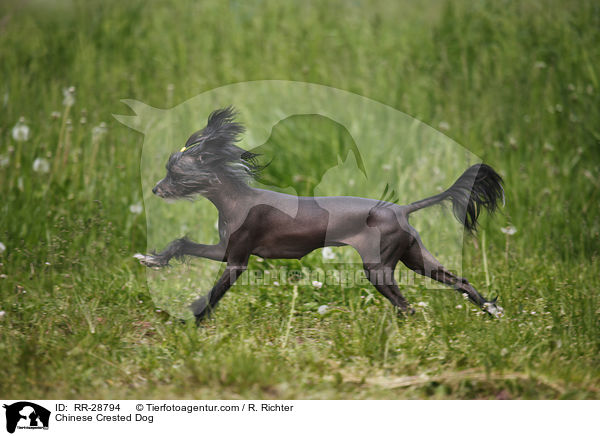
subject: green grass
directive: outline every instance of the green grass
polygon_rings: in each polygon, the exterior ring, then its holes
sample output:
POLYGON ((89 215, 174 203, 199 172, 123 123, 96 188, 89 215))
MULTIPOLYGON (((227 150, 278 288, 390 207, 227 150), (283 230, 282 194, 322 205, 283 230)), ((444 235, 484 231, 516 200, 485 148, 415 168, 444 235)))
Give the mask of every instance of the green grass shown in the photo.
MULTIPOLYGON (((0 256, 0 373, 0 398, 19 398, 583 398, 600 398, 600 294, 598 290, 600 236, 600 7, 595 1, 503 2, 375 2, 234 2, 98 1, 14 2, 0 4, 0 164, 0 205, 0 240, 7 248, 0 256), (229 291, 213 317, 200 328, 180 324, 152 303, 144 271, 130 255, 146 251, 146 216, 129 212, 142 198, 139 167, 143 136, 115 121, 110 114, 126 112, 119 99, 134 98, 158 107, 170 107, 198 94, 226 84, 259 79, 281 79, 312 82, 351 91, 386 104, 437 128, 499 170, 506 179, 507 204, 500 215, 482 220, 491 285, 487 289, 480 237, 464 239, 464 275, 485 294, 498 292, 507 315, 500 321, 485 318, 453 291, 428 291, 422 282, 402 290, 410 301, 428 303, 407 320, 396 320, 389 304, 370 287, 299 287, 293 313, 291 286, 240 287, 229 291), (27 142, 15 142, 10 132, 22 115, 32 131, 27 142), (76 86, 76 104, 67 112, 62 103, 62 88, 76 86), (38 156, 49 160, 50 173, 33 172, 32 164, 38 156), (499 230, 510 223, 519 230, 508 240, 499 230), (92 129, 104 121, 107 133, 94 139, 92 129), (322 317, 315 309, 323 303, 334 309, 322 317)), ((308 267, 320 266, 318 253, 303 262, 308 267)), ((297 127, 298 138, 310 139, 305 128, 297 127)))

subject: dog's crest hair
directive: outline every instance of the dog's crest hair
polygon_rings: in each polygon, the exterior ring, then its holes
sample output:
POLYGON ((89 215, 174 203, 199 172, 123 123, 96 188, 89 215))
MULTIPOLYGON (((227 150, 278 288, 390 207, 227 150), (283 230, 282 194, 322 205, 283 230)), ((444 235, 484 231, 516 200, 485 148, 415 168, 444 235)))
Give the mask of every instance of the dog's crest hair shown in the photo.
MULTIPOLYGON (((192 168, 186 164, 187 175, 195 177, 198 181, 212 177, 218 179, 224 178, 239 185, 246 185, 252 180, 258 177, 261 170, 265 167, 258 162, 258 154, 240 148, 235 144, 240 141, 240 136, 245 130, 241 123, 234 121, 237 114, 233 107, 229 106, 225 108, 216 110, 209 115, 206 127, 193 133, 186 142, 185 146, 178 152, 173 153, 170 157, 167 166, 168 171, 177 165, 183 157, 192 157, 202 163, 202 168, 192 168)), ((185 183, 193 190, 196 180, 186 180, 185 183)))
POLYGON ((192 134, 186 142, 183 152, 193 155, 194 151, 198 151, 198 146, 204 144, 217 143, 214 145, 222 145, 233 144, 239 141, 239 137, 245 130, 241 124, 234 121, 237 114, 233 107, 230 106, 225 108, 216 110, 209 115, 206 127, 192 134))

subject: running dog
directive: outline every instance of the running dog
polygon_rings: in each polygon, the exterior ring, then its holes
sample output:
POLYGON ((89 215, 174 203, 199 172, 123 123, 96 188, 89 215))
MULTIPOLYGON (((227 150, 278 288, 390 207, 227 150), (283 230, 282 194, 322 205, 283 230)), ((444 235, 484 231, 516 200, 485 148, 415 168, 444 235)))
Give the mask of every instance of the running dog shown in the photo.
POLYGON ((257 154, 244 150, 236 145, 245 128, 234 120, 235 112, 230 107, 214 111, 209 117, 205 128, 191 135, 183 148, 169 157, 166 167, 167 174, 151 191, 163 199, 193 198, 200 195, 211 201, 218 210, 219 243, 212 245, 200 244, 184 238, 174 240, 162 252, 136 256, 143 265, 154 268, 167 266, 172 258, 191 256, 202 257, 226 263, 226 269, 209 293, 192 303, 191 308, 197 321, 208 315, 235 281, 246 269, 251 254, 266 258, 301 258, 316 249, 327 246, 352 246, 360 254, 366 275, 375 288, 397 308, 399 315, 415 312, 400 291, 394 277, 394 271, 399 261, 412 270, 454 288, 490 315, 498 317, 504 312, 495 299, 488 301, 465 279, 450 272, 426 249, 417 232, 409 223, 410 213, 435 205, 447 199, 451 200, 454 214, 468 232, 475 232, 480 211, 484 208, 493 213, 504 196, 501 177, 489 165, 479 164, 470 167, 444 192, 407 205, 400 205, 386 201, 354 197, 300 197, 252 187, 250 183, 264 167, 259 163, 257 154))

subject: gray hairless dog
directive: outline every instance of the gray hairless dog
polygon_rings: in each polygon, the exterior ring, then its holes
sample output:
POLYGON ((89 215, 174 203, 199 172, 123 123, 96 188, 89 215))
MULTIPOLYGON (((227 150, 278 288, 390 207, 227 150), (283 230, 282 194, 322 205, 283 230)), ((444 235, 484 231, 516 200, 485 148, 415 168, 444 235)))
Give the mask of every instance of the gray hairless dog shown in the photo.
POLYGON ((415 312, 400 291, 394 277, 394 271, 399 260, 415 272, 453 287, 492 316, 499 317, 504 310, 494 300, 488 301, 464 278, 452 274, 426 249, 417 232, 408 222, 409 215, 417 210, 437 204, 447 199, 452 201, 454 214, 469 232, 476 230, 477 220, 482 207, 493 213, 504 194, 501 177, 488 165, 476 164, 467 169, 449 189, 437 195, 406 205, 400 205, 386 201, 354 197, 301 197, 250 187, 249 182, 263 169, 254 153, 246 151, 235 145, 244 129, 235 121, 232 107, 212 112, 205 128, 193 134, 180 151, 171 154, 166 167, 168 174, 153 187, 153 193, 165 199, 192 198, 202 194, 218 208, 219 243, 212 245, 199 244, 184 238, 174 240, 160 253, 135 256, 147 267, 164 267, 174 257, 197 256, 227 263, 226 269, 208 295, 195 301, 191 306, 197 321, 209 314, 226 292, 247 267, 249 256, 256 255, 265 258, 301 258, 315 249, 327 246, 352 246, 360 254, 367 278, 402 314, 415 312))

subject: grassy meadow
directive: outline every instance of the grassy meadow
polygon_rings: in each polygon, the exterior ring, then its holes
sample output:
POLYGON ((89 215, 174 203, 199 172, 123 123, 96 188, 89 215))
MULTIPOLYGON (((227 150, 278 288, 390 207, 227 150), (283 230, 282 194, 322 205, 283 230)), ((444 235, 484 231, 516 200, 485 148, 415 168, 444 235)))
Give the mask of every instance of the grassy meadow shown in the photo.
MULTIPOLYGON (((600 3, 593 1, 276 2, 272 1, 27 1, 0 2, 0 375, 0 398, 89 398, 452 399, 600 399, 600 24, 600 3), (454 291, 429 290, 423 282, 401 289, 418 311, 414 316, 397 320, 390 304, 371 287, 298 286, 248 286, 231 289, 211 318, 198 327, 182 323, 155 305, 148 288, 145 270, 131 255, 149 248, 140 172, 143 135, 119 123, 111 114, 128 114, 120 99, 136 99, 158 108, 170 108, 201 93, 227 84, 266 79, 292 80, 326 85, 359 94, 397 109, 439 130, 498 170, 504 176, 507 203, 494 218, 483 214, 479 235, 464 238, 462 272, 484 295, 497 294, 506 314, 501 320, 487 318, 454 291), (317 309, 324 304, 330 309, 323 315, 317 309), (511 225, 517 233, 501 232, 511 225)), ((314 170, 319 158, 302 159, 301 146, 295 159, 282 159, 269 176, 272 184, 288 176, 308 191, 313 187, 300 176, 314 170)), ((310 141, 313 137, 346 139, 328 125, 304 119, 281 133, 286 141, 310 141)), ((319 252, 303 261, 303 266, 319 267, 319 252)), ((301 265, 295 261, 268 261, 270 266, 301 265)))

